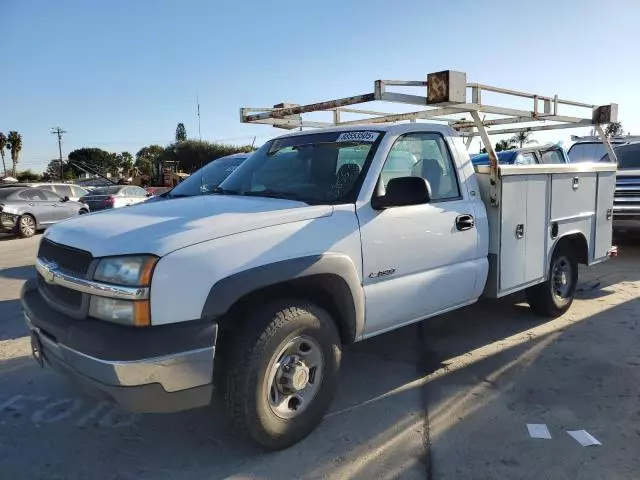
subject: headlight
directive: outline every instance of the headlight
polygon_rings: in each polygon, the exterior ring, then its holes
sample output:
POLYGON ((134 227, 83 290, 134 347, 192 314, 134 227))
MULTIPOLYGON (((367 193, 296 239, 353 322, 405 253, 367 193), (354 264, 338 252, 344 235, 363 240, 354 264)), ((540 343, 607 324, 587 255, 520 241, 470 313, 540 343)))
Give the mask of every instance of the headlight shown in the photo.
MULTIPOLYGON (((150 287, 153 269, 159 258, 148 255, 137 255, 129 256, 105 258, 100 261, 93 276, 94 280, 116 285, 131 287, 150 287)), ((139 327, 151 325, 150 304, 149 299, 141 300, 122 300, 94 295, 90 297, 89 315, 95 318, 125 325, 139 327)))
POLYGON ((100 261, 94 275, 94 279, 108 283, 127 286, 150 286, 152 270, 157 261, 157 257, 149 256, 126 256, 124 257, 118 257, 106 258, 100 261))
POLYGON ((121 300, 96 296, 92 296, 90 300, 89 315, 95 318, 124 325, 141 327, 150 325, 150 306, 148 300, 136 301, 121 300))

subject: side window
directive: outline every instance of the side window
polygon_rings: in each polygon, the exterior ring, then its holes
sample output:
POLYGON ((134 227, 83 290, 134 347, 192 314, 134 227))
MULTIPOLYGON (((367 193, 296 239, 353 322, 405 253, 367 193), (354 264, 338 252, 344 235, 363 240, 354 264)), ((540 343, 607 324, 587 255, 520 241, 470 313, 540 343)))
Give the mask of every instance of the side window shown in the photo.
POLYGON ((44 197, 43 200, 54 201, 61 201, 62 199, 60 196, 53 192, 45 190, 39 190, 40 194, 44 197))
POLYGON ((44 201, 48 199, 45 197, 46 191, 32 188, 19 193, 20 198, 31 201, 44 201))
POLYGON ((131 187, 126 187, 121 190, 121 194, 124 196, 137 196, 137 192, 136 192, 135 188, 131 187))
POLYGON ((73 185, 75 186, 71 186, 73 192, 73 196, 79 198, 84 196, 87 195, 88 192, 80 187, 73 185))
POLYGON ((514 164, 519 165, 530 165, 537 164, 536 155, 532 152, 526 152, 528 153, 518 154, 514 163, 514 164))
POLYGON ((54 189, 53 185, 48 184, 46 185, 38 185, 37 189, 38 188, 42 190, 54 191, 54 189))
POLYGON ((55 188, 56 192, 59 196, 63 197, 67 196, 68 197, 72 197, 73 193, 71 187, 68 185, 56 185, 55 188))
POLYGON ((555 150, 550 150, 541 152, 542 159, 542 163, 547 164, 565 164, 564 157, 561 151, 553 149, 555 150))
POLYGON ((461 197, 454 165, 444 140, 440 134, 432 133, 412 133, 401 137, 397 140, 391 149, 381 173, 382 187, 386 188, 387 182, 393 178, 408 176, 418 176, 427 180, 431 188, 432 202, 454 199, 461 197))

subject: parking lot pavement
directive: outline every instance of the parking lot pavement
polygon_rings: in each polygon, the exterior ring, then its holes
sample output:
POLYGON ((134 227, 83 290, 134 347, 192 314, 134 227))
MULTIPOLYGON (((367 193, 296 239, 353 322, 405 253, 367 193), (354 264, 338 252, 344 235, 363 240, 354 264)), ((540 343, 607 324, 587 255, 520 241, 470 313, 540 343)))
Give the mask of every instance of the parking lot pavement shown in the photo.
POLYGON ((223 414, 216 407, 169 415, 131 415, 85 396, 49 370, 39 368, 31 358, 17 299, 22 282, 30 276, 38 239, 0 241, 0 470, 2 478, 128 479, 309 478, 432 478, 437 479, 536 478, 636 478, 640 467, 639 369, 640 311, 636 293, 640 287, 640 248, 623 245, 620 258, 583 273, 578 301, 567 316, 547 323, 531 315, 518 297, 480 304, 358 344, 345 353, 341 390, 332 410, 318 430, 301 443, 283 452, 265 453, 234 437, 223 414), (585 429, 602 442, 602 446, 582 447, 564 431, 585 429), (550 440, 530 439, 526 423, 546 423, 552 436, 550 440))

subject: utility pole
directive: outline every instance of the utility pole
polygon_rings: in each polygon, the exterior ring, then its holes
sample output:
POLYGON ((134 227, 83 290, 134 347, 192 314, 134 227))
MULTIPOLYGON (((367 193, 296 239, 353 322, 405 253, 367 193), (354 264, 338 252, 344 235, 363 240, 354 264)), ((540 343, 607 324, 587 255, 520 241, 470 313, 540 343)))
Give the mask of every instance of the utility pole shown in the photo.
POLYGON ((198 124, 199 140, 202 141, 201 132, 201 121, 200 110, 199 101, 199 97, 197 94, 197 106, 198 124))
POLYGON ((62 134, 63 134, 68 132, 62 129, 58 126, 59 127, 52 128, 51 134, 53 134, 57 135, 58 139, 59 152, 60 170, 60 181, 63 181, 63 163, 61 149, 62 134))

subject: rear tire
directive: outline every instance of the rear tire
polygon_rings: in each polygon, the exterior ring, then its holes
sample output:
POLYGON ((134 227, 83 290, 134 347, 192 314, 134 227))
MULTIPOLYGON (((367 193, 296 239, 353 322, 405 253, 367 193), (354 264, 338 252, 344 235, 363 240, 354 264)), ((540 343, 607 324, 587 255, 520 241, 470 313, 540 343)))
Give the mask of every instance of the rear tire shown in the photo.
POLYGON ((37 229, 37 225, 34 217, 28 214, 24 214, 18 219, 17 230, 18 235, 22 238, 30 238, 35 234, 37 229))
POLYGON ((78 215, 82 215, 90 213, 85 209, 80 209, 78 213, 78 215))
POLYGON ((223 372, 222 385, 227 409, 240 434, 251 438, 267 449, 276 450, 288 447, 308 436, 322 420, 333 400, 338 384, 341 355, 340 337, 331 316, 323 309, 311 303, 290 299, 259 306, 248 318, 243 328, 229 334, 223 342, 226 351, 223 355, 223 372))
POLYGON ((568 310, 573 302, 577 286, 578 276, 578 266, 576 257, 567 244, 556 247, 550 263, 548 279, 544 282, 527 289, 525 294, 533 312, 540 316, 555 318, 560 316, 568 310))

